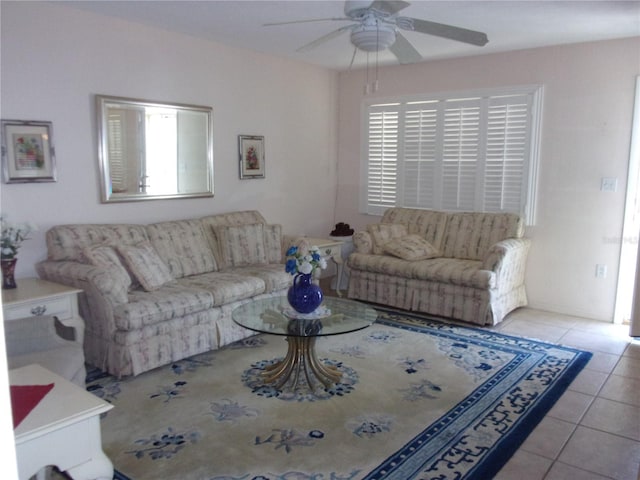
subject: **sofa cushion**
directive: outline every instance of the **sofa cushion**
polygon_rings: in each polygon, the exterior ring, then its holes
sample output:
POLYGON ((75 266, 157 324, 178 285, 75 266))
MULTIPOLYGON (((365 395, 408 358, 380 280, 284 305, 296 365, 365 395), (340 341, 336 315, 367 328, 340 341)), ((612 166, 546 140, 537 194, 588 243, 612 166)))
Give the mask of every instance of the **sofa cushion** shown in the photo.
POLYGON ((209 227, 220 225, 238 225, 258 223, 266 224, 266 220, 258 210, 248 210, 246 211, 237 211, 206 216, 200 219, 203 224, 209 227))
POLYGON ((254 265, 238 267, 233 268, 227 271, 242 275, 260 278, 265 284, 265 293, 271 293, 283 290, 291 286, 292 280, 292 276, 284 270, 284 264, 266 264, 264 265, 254 265))
POLYGON ((265 249, 264 232, 263 224, 259 223, 233 226, 229 225, 213 227, 214 234, 217 240, 218 250, 218 259, 223 269, 227 268, 251 265, 267 264, 267 257, 265 249))
POLYGON ((482 263, 478 261, 461 259, 440 258, 437 258, 413 263, 412 267, 412 277, 417 279, 426 280, 431 280, 439 282, 482 289, 483 290, 496 288, 496 276, 494 272, 482 269, 482 263))
POLYGON ((215 271, 219 269, 200 221, 196 220, 183 220, 157 223, 146 226, 149 241, 169 268, 173 277, 177 278, 215 271))
POLYGON ((205 290, 211 293, 213 297, 213 306, 219 306, 236 301, 250 298, 254 296, 265 292, 265 283, 261 278, 249 276, 231 271, 220 271, 218 272, 206 273, 177 280, 178 283, 183 286, 200 290, 205 290))
MULTIPOLYGON (((249 210, 245 211, 239 211, 206 216, 200 219, 206 237, 218 263, 218 269, 224 268, 220 263, 218 242, 213 227, 226 225, 231 226, 236 226, 261 223, 266 226, 266 221, 260 212, 256 210, 249 210)), ((279 246, 279 251, 283 248, 279 246)), ((267 254, 269 258, 271 254, 267 254)))
POLYGON ((383 252, 406 260, 422 260, 437 257, 441 255, 440 251, 437 249, 430 243, 419 235, 413 234, 398 239, 394 239, 384 245, 383 252))
POLYGON ((283 251, 282 230, 282 226, 278 224, 266 224, 264 227, 264 238, 265 250, 267 257, 267 263, 275 263, 279 264, 283 263, 283 251))
POLYGON ((77 224, 75 225, 62 225, 53 227, 46 232, 46 240, 49 260, 60 261, 74 261, 83 262, 83 248, 94 245, 133 245, 148 239, 143 225, 117 224, 104 225, 98 224, 77 224))
POLYGON ((126 266, 129 271, 140 283, 143 288, 147 291, 152 291, 173 280, 171 273, 168 268, 151 245, 147 242, 143 242, 134 246, 121 245, 117 247, 118 253, 121 255, 126 266))
MULTIPOLYGON (((144 325, 139 328, 116 330, 113 335, 113 340, 117 345, 126 346, 139 345, 132 351, 131 361, 133 365, 131 373, 135 375, 149 369, 145 367, 151 356, 156 357, 150 360, 154 363, 158 358, 166 356, 166 360, 159 363, 166 363, 179 360, 192 355, 194 343, 208 346, 205 351, 218 348, 217 335, 217 325, 222 313, 221 308, 210 308, 178 317, 144 325)), ((201 353, 203 350, 198 347, 201 353)))
POLYGON ((121 280, 122 283, 127 290, 132 284, 132 280, 129 273, 123 265, 118 254, 114 248, 110 246, 100 245, 85 247, 83 250, 84 257, 93 265, 103 267, 110 269, 117 278, 121 280))
POLYGON ((384 251, 384 246, 392 240, 401 238, 408 234, 407 226, 402 224, 388 224, 381 223, 377 224, 373 224, 367 225, 367 231, 371 234, 373 245, 373 254, 382 254, 384 251))
POLYGON ((411 208, 395 207, 386 210, 381 219, 380 223, 389 223, 402 224, 406 225, 410 234, 418 234, 432 244, 436 248, 441 249, 447 223, 448 213, 441 211, 411 208))
POLYGON ((203 289, 186 287, 173 282, 150 292, 139 290, 130 293, 128 303, 116 307, 113 312, 115 325, 118 330, 125 331, 137 330, 150 325, 161 323, 212 308, 213 304, 213 298, 211 293, 203 289))
POLYGON ((482 269, 482 262, 471 260, 446 258, 442 257, 418 261, 410 261, 386 255, 373 255, 354 253, 349 257, 349 266, 361 270, 374 273, 380 273, 400 277, 444 283, 482 289, 496 288, 496 277, 494 272, 482 269))
POLYGON ((443 242, 443 256, 447 257, 476 260, 483 260, 493 244, 509 238, 522 238, 524 230, 524 221, 520 215, 506 213, 450 213, 445 235, 443 242))

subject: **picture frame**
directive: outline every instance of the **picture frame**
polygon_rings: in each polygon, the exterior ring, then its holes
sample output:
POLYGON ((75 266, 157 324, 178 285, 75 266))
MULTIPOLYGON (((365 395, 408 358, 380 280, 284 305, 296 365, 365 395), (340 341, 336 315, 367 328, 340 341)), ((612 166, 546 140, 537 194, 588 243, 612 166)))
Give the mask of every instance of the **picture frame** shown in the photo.
POLYGON ((26 121, 1 119, 0 123, 3 178, 5 183, 56 182, 57 178, 55 151, 53 144, 52 122, 46 121, 26 121))
POLYGON ((264 136, 238 135, 239 159, 239 173, 240 179, 252 179, 265 178, 265 161, 264 136))

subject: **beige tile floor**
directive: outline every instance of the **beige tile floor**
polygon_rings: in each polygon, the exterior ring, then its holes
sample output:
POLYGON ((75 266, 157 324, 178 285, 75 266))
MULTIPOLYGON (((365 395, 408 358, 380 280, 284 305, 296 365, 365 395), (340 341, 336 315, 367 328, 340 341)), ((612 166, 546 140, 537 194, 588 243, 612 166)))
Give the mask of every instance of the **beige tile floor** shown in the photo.
POLYGON ((523 308, 514 312, 493 329, 501 332, 538 339, 591 351, 594 356, 566 392, 499 473, 495 480, 640 480, 640 340, 628 337, 628 326, 618 325, 523 308))

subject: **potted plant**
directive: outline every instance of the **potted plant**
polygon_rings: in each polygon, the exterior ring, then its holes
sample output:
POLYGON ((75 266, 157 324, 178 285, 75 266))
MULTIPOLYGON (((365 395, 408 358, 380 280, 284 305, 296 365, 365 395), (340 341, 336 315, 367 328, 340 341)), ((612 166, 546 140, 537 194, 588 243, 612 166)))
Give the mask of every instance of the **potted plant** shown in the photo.
POLYGON ((0 260, 2 271, 2 288, 7 289, 16 288, 15 275, 15 268, 17 260, 17 254, 22 242, 30 238, 29 235, 32 231, 36 230, 35 226, 29 223, 17 224, 13 224, 8 222, 5 217, 0 216, 1 231, 0 244, 0 260))

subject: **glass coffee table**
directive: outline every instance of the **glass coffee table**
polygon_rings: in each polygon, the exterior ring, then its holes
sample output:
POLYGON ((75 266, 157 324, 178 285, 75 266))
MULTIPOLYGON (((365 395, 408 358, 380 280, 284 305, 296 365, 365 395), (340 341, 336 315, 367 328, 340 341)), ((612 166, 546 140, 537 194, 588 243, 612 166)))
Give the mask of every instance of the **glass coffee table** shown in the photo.
POLYGON ((297 389, 303 378, 311 391, 320 386, 328 388, 340 381, 342 374, 335 366, 323 363, 316 355, 315 344, 318 337, 344 334, 361 330, 371 325, 377 319, 377 313, 374 309, 355 301, 337 298, 325 297, 321 306, 312 314, 299 314, 290 307, 286 297, 274 297, 252 301, 233 310, 232 317, 235 323, 250 330, 264 334, 285 336, 288 344, 287 354, 284 358, 265 367, 262 376, 264 384, 279 390, 286 386, 293 390, 297 389))

